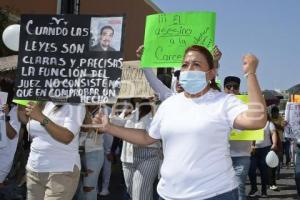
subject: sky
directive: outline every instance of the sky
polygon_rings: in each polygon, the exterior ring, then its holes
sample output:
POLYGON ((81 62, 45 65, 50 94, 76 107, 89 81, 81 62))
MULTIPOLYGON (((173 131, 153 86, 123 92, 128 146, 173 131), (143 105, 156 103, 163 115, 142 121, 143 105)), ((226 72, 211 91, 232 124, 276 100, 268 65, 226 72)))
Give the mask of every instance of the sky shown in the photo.
POLYGON ((247 53, 254 53, 259 59, 259 65, 257 71, 257 75, 262 89, 276 89, 285 90, 295 85, 300 83, 300 0, 204 0, 151 0, 164 12, 209 11, 217 12, 216 24, 215 43, 219 48, 223 54, 220 62, 219 78, 223 81, 224 77, 231 75, 237 76, 241 78, 241 91, 246 91, 246 79, 243 78, 242 64, 241 60, 243 55, 247 53))

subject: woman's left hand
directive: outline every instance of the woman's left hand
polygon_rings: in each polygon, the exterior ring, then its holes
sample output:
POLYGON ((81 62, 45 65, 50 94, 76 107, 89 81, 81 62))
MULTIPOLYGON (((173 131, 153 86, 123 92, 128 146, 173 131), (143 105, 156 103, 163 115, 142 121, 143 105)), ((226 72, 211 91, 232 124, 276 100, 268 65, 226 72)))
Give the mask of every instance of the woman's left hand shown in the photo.
POLYGON ((32 102, 29 102, 25 109, 26 113, 27 116, 32 119, 40 122, 44 119, 44 114, 43 116, 42 111, 40 105, 32 102))

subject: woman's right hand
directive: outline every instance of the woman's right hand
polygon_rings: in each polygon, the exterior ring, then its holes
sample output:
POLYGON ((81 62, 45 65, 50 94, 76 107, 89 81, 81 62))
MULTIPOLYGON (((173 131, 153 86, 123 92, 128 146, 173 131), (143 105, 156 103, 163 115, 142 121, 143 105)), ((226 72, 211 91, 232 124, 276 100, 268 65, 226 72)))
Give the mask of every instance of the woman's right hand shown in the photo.
POLYGON ((247 54, 243 56, 243 68, 244 74, 248 74, 251 73, 255 74, 256 72, 257 67, 259 62, 258 58, 255 55, 251 54, 247 54))

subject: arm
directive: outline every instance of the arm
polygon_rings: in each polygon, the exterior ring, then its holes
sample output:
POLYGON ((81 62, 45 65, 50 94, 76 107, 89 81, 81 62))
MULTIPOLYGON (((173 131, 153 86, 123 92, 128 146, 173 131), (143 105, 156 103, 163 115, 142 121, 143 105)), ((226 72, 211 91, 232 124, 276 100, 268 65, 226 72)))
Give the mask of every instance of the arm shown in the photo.
POLYGON ((264 98, 263 98, 259 84, 255 72, 256 74, 256 69, 258 64, 258 60, 254 55, 248 54, 243 57, 243 64, 244 72, 247 78, 248 93, 249 99, 248 109, 237 116, 234 122, 234 128, 251 130, 260 129, 264 127, 267 121, 266 107, 264 98))
POLYGON ((110 123, 109 122, 107 116, 97 114, 93 120, 93 123, 98 124, 100 125, 99 129, 104 132, 109 133, 114 136, 122 139, 134 144, 143 145, 147 145, 152 144, 159 141, 149 136, 145 130, 139 129, 126 128, 117 126, 110 123))
POLYGON ((152 70, 153 69, 142 69, 144 73, 146 78, 149 83, 150 86, 158 96, 161 101, 163 101, 169 97, 169 96, 173 94, 173 91, 170 89, 159 80, 156 76, 152 70))
POLYGON ((65 144, 69 144, 73 139, 74 138, 74 134, 66 128, 58 125, 53 122, 49 119, 43 114, 39 105, 31 102, 26 106, 26 114, 29 118, 37 121, 41 123, 46 119, 48 119, 48 124, 47 122, 44 126, 48 133, 56 140, 65 144))
POLYGON ((271 130, 271 134, 272 144, 271 149, 273 150, 277 150, 278 134, 277 136, 276 130, 271 130))
MULTIPOLYGON (((173 91, 163 84, 156 76, 152 70, 153 69, 142 69, 144 73, 146 78, 149 83, 150 86, 158 96, 161 101, 163 101, 167 98, 172 94, 173 94, 173 91)), ((144 46, 142 45, 136 50, 136 54, 139 59, 141 58, 143 52, 144 46)))
MULTIPOLYGON (((5 120, 6 122, 6 133, 8 138, 10 139, 14 139, 17 134, 16 130, 11 126, 10 121, 11 120, 5 120)), ((5 116, 9 116, 9 109, 7 104, 4 104, 3 106, 3 110, 5 114, 5 116)))

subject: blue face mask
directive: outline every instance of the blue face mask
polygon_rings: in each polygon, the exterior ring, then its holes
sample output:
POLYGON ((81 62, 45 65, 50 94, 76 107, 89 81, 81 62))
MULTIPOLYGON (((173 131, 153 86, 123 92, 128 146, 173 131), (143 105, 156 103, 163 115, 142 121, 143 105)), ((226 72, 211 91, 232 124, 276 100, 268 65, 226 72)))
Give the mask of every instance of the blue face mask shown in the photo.
POLYGON ((180 73, 179 82, 181 86, 187 93, 192 94, 196 94, 200 92, 206 87, 208 83, 206 79, 206 73, 201 71, 184 71, 180 73))

